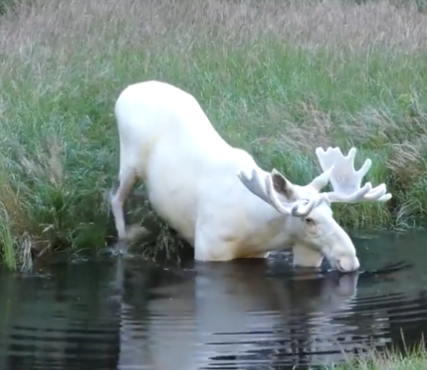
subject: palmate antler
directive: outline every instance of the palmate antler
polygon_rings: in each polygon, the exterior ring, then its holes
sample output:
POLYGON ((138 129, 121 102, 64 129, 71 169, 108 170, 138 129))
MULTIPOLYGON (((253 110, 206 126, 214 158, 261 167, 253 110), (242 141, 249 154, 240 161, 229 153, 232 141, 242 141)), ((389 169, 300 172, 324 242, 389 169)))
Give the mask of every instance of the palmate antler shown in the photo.
POLYGON ((372 161, 368 158, 357 172, 354 168, 355 148, 351 148, 347 156, 344 156, 339 148, 333 148, 329 147, 326 151, 319 147, 315 151, 323 172, 312 181, 310 185, 318 191, 307 198, 293 200, 289 199, 285 200, 277 198, 278 191, 287 198, 286 192, 292 193, 293 184, 275 169, 268 173, 255 168, 251 169, 240 170, 237 175, 240 180, 246 188, 283 214, 299 217, 305 217, 316 207, 324 201, 331 203, 386 202, 393 196, 388 192, 384 183, 373 188, 369 181, 361 188, 361 181, 372 165, 372 161), (333 188, 333 192, 319 192, 329 181, 333 188), (282 182, 284 188, 276 191, 273 179, 280 188, 277 182, 282 182))
POLYGON ((250 175, 248 171, 240 170, 237 175, 241 182, 254 194, 275 208, 279 212, 297 217, 304 217, 310 213, 322 200, 321 197, 315 197, 311 199, 301 199, 294 201, 290 201, 286 202, 279 200, 274 189, 272 176, 277 175, 282 176, 278 171, 274 170, 269 174, 262 173, 256 169, 251 169, 250 175))
POLYGON ((366 159, 362 167, 357 172, 354 167, 354 160, 356 153, 356 148, 352 147, 347 156, 344 156, 339 148, 333 148, 329 147, 326 151, 318 147, 315 152, 323 172, 330 171, 329 180, 333 188, 333 192, 321 193, 332 203, 382 202, 386 202, 392 198, 391 194, 387 192, 386 185, 383 183, 373 188, 371 183, 367 182, 362 188, 361 183, 363 178, 369 170, 372 164, 371 159, 366 159))

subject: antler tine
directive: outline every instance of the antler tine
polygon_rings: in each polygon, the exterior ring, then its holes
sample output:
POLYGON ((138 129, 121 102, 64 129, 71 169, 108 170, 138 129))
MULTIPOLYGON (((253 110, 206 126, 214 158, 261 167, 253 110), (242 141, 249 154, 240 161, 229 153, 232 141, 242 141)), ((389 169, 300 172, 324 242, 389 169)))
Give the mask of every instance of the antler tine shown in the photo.
POLYGON ((237 174, 238 177, 245 186, 253 193, 266 202, 270 203, 266 190, 263 183, 260 178, 255 168, 251 170, 251 175, 249 176, 247 172, 241 169, 237 174))
POLYGON ((389 193, 385 193, 387 192, 386 185, 382 183, 368 192, 363 198, 364 201, 369 202, 385 202, 391 199, 392 195, 389 193))
POLYGON ((361 188, 362 179, 367 173, 372 165, 371 159, 367 158, 360 169, 356 171, 354 167, 354 161, 357 150, 353 146, 345 157, 339 148, 328 147, 326 151, 318 147, 315 152, 321 167, 324 172, 333 167, 331 172, 330 181, 334 190, 326 195, 331 202, 345 202, 349 203, 364 202, 383 202, 387 201, 391 198, 391 194, 386 194, 386 187, 384 183, 372 189, 372 185, 369 181, 361 188))

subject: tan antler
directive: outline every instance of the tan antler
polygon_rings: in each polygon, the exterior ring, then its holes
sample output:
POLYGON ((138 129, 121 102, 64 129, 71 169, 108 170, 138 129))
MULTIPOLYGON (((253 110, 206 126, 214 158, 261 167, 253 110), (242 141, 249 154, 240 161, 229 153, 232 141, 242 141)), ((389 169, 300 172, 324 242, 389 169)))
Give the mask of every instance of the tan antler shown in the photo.
POLYGON ((361 183, 363 178, 369 170, 372 164, 370 158, 366 159, 362 167, 357 172, 354 167, 354 160, 356 153, 356 148, 352 147, 347 156, 344 156, 339 148, 333 148, 329 147, 326 151, 319 147, 315 151, 321 167, 324 172, 328 171, 333 167, 330 173, 329 180, 333 188, 333 192, 324 193, 331 203, 336 202, 356 203, 359 202, 386 202, 393 196, 387 192, 386 185, 383 183, 373 188, 371 183, 367 182, 362 188, 361 183))
MULTIPOLYGON (((250 174, 246 171, 240 170, 237 175, 243 184, 254 194, 275 208, 275 209, 283 214, 299 217, 306 217, 311 211, 321 200, 321 198, 306 199, 302 199, 291 202, 284 202, 278 199, 275 192, 271 175, 267 173, 263 180, 261 177, 259 171, 253 168, 250 174)), ((271 172, 274 174, 275 170, 271 172)))

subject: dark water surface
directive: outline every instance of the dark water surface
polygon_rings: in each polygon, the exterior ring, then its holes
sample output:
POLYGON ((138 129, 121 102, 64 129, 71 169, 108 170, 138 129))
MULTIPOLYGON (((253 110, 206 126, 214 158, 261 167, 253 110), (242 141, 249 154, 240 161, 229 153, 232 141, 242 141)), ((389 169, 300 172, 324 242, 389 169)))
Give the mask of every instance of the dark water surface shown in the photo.
POLYGON ((355 239, 364 273, 342 276, 336 273, 293 270, 289 264, 289 256, 275 255, 269 261, 251 260, 228 263, 192 263, 187 268, 167 270, 132 256, 125 261, 111 255, 85 261, 57 263, 26 277, 4 272, 0 273, 0 370, 58 369, 129 370, 133 369, 178 370, 209 369, 280 369, 305 368, 307 364, 316 365, 339 363, 356 355, 363 357, 370 348, 401 344, 403 331, 406 344, 418 343, 427 327, 427 234, 386 235, 355 239))

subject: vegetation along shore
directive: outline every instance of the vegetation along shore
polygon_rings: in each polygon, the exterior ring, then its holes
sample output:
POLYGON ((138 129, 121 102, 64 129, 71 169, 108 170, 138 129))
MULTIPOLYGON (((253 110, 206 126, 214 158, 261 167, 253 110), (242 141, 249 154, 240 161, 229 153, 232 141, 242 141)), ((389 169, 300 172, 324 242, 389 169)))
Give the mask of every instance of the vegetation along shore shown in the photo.
POLYGON ((381 353, 374 351, 363 359, 358 359, 344 364, 331 367, 327 367, 320 370, 399 370, 425 370, 427 367, 427 351, 423 342, 419 345, 402 351, 388 350, 381 353))
MULTIPOLYGON (((0 121, 0 236, 3 261, 11 268, 29 263, 31 254, 37 255, 58 249, 74 251, 90 247, 101 248, 114 239, 115 230, 106 195, 117 182, 118 156, 118 136, 113 114, 114 101, 128 84, 149 79, 158 79, 177 85, 195 96, 220 134, 230 143, 247 149, 265 169, 277 168, 298 184, 307 182, 320 172, 314 157, 315 146, 341 146, 346 151, 353 145, 359 148, 358 164, 369 156, 374 163, 366 179, 378 184, 385 181, 394 198, 386 204, 335 205, 336 220, 350 229, 373 228, 401 229, 425 226, 427 211, 427 68, 427 17, 419 2, 403 1, 263 1, 239 0, 175 1, 89 0, 59 1, 33 0, 29 2, 7 2, 12 7, 3 7, 0 25, 0 121)), ((173 259, 168 227, 157 220, 146 204, 136 197, 127 203, 129 223, 139 222, 149 215, 161 232, 149 249, 150 253, 165 250, 173 259)))

